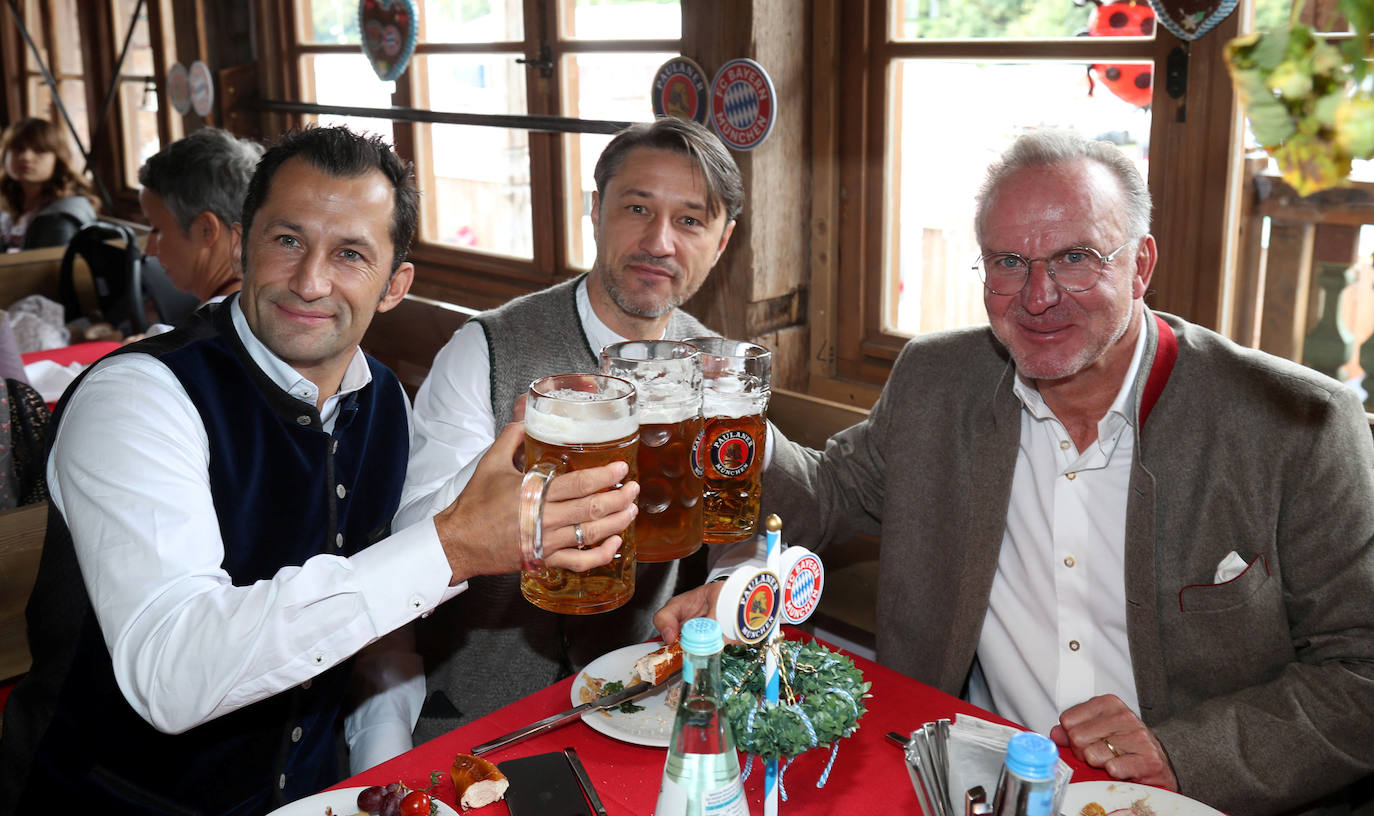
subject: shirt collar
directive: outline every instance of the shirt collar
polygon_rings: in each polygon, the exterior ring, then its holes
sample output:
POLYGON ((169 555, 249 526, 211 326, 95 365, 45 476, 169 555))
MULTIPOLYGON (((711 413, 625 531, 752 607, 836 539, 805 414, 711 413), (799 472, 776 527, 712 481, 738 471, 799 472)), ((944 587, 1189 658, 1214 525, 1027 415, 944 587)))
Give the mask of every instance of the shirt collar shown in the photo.
MULTIPOLYGON (((1134 348, 1132 359, 1115 399, 1098 425, 1098 441, 1110 439, 1122 424, 1132 425, 1136 424, 1134 415, 1136 380, 1143 357, 1148 333, 1143 320, 1150 319, 1149 310, 1142 310, 1141 325, 1134 348)), ((1057 419, 1033 384, 1025 380, 1018 372, 1014 379, 1013 392, 1021 401, 1025 410, 1036 419, 1057 419)))
MULTIPOLYGON (((274 384, 297 399, 312 406, 317 405, 319 394, 317 386, 272 352, 251 330, 241 309, 241 298, 235 298, 230 302, 231 318, 236 332, 250 357, 274 384)), ((327 414, 333 415, 333 404, 338 398, 360 390, 371 382, 372 376, 364 355, 360 349, 356 348, 342 379, 338 393, 330 397, 331 402, 320 412, 323 420, 327 414)))
MULTIPOLYGON (((587 287, 590 277, 585 275, 576 288, 576 302, 579 315, 585 334, 595 353, 599 356, 600 352, 605 346, 633 339, 621 336, 608 326, 597 316, 591 303, 587 287)), ((667 333, 666 323, 664 331, 658 339, 662 339, 667 333)))

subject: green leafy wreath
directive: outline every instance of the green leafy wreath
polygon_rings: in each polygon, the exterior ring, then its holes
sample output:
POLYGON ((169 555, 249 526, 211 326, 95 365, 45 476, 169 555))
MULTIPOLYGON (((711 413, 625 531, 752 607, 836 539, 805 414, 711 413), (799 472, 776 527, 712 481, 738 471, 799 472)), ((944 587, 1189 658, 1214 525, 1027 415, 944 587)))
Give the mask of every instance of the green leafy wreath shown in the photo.
POLYGON ((785 640, 776 642, 779 672, 779 701, 775 704, 766 703, 765 646, 726 645, 722 658, 722 672, 725 689, 725 712, 738 749, 765 760, 794 757, 814 747, 828 745, 854 733, 866 708, 864 701, 871 687, 850 659, 819 644, 785 640))

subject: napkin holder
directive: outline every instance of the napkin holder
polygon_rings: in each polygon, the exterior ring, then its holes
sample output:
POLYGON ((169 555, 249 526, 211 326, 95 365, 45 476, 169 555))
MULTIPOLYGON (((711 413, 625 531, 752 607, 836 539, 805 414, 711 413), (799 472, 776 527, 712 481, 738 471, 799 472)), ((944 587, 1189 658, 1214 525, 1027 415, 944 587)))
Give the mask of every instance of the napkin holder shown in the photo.
MULTIPOLYGON (((973 806, 966 801, 966 793, 977 786, 989 794, 997 790, 1008 741, 1021 730, 961 714, 955 721, 944 719, 926 723, 912 733, 905 747, 906 763, 919 804, 926 816, 965 816, 966 809, 973 806)), ((1056 769, 1055 784, 1055 813, 1059 809, 1072 775, 1072 768, 1060 759, 1056 769)))

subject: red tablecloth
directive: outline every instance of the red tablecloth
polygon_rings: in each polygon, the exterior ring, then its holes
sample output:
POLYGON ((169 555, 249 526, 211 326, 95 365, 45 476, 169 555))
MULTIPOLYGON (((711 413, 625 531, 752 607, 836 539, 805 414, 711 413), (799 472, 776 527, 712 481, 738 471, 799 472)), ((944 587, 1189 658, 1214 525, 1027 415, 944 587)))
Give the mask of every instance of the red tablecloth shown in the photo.
MULTIPOLYGON (((1005 723, 1004 719, 863 658, 850 655, 873 687, 858 732, 842 741, 826 787, 818 789, 814 786, 831 754, 827 748, 803 753, 786 772, 783 780, 790 798, 779 807, 787 815, 851 813, 920 813, 901 750, 883 738, 891 730, 906 735, 928 721, 963 713, 1005 723)), ((653 812, 667 749, 643 747, 609 738, 578 721, 485 756, 495 762, 575 747, 610 816, 647 816, 653 812)), ((443 802, 454 805, 454 791, 446 773, 454 755, 569 707, 572 678, 568 678, 341 783, 337 787, 365 786, 399 781, 418 787, 426 787, 430 770, 446 771, 438 795, 443 802)), ((762 814, 762 767, 757 763, 745 785, 752 813, 762 814)), ((1066 753, 1076 781, 1108 779, 1104 772, 1087 767, 1066 753)), ((509 813, 503 801, 477 811, 484 816, 503 816, 509 813)), ((789 638, 803 637, 793 630, 789 638)))
POLYGON ((120 343, 103 341, 82 343, 65 347, 22 354, 20 359, 26 365, 45 360, 49 360, 63 366, 78 363, 85 365, 93 363, 106 354, 120 347, 120 343))

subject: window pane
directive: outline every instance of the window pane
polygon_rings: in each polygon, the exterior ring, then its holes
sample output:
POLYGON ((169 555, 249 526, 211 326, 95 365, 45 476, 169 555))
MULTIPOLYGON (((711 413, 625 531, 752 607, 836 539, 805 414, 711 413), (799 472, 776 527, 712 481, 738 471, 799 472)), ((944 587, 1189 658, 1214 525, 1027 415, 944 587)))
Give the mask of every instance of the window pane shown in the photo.
POLYGON ((524 40, 522 0, 425 0, 421 20, 423 41, 453 43, 490 42, 508 42, 524 40))
MULTIPOLYGON (((577 118, 617 121, 651 121, 653 117, 651 95, 653 77, 659 66, 676 54, 642 52, 629 54, 575 54, 564 58, 565 94, 564 115, 577 118)), ((566 209, 568 220, 567 248, 570 265, 581 268, 589 267, 594 256, 590 215, 591 193, 595 188, 592 169, 611 136, 574 133, 565 138, 565 157, 570 176, 566 209)))
POLYGON ((415 75, 427 77, 428 100, 422 106, 437 111, 484 114, 507 114, 522 115, 528 112, 526 101, 526 68, 513 62, 518 55, 505 54, 428 55, 415 57, 415 75))
POLYGON ((298 29, 301 40, 305 42, 343 44, 361 44, 358 23, 359 4, 353 0, 300 0, 298 7, 298 29))
POLYGON ((51 5, 51 17, 56 37, 57 66, 49 66, 56 73, 80 75, 83 71, 83 66, 76 0, 55 0, 51 5))
MULTIPOLYGON (((45 65, 50 65, 45 40, 43 34, 44 28, 40 14, 39 3, 35 2, 24 3, 24 24, 45 65)), ((25 64, 27 71, 39 72, 39 66, 34 56, 33 50, 24 41, 25 64)))
MULTIPOLYGON (((907 335, 986 322, 979 279, 971 268, 980 251, 973 232, 974 198, 989 163, 1020 133, 1037 127, 1066 127, 1119 144, 1146 176, 1150 113, 1100 86, 1089 96, 1081 62, 981 63, 927 60, 900 60, 894 64, 889 166, 896 186, 897 206, 886 214, 889 226, 883 328, 907 335), (957 127, 930 127, 931 111, 959 111, 957 127)), ((1132 74, 1137 66, 1123 65, 1122 74, 1132 74)))
POLYGON ((421 194, 433 204, 434 223, 425 223, 423 233, 427 240, 527 259, 533 255, 529 146, 526 131, 491 127, 440 125, 419 125, 430 146, 429 160, 432 164, 432 189, 423 189, 421 194))
POLYGON ((1064 38, 1084 35, 1101 36, 1154 36, 1153 11, 1147 2, 1111 2, 1099 7, 1091 3, 1049 2, 1042 0, 1004 0, 994 6, 979 0, 889 0, 895 38, 900 40, 1013 38, 1019 39, 1064 38))
MULTIPOLYGON (((153 76, 161 72, 155 69, 152 49, 150 44, 147 5, 145 1, 133 33, 133 35, 121 73, 125 76, 153 76)), ((117 38, 117 47, 121 47, 128 32, 129 19, 139 0, 119 0, 115 21, 115 31, 117 38)))
POLYGON ((131 187, 137 187, 137 172, 144 162, 160 149, 157 118, 158 98, 154 87, 142 81, 127 81, 120 84, 120 103, 121 119, 124 126, 123 141, 124 178, 131 187))
MULTIPOLYGON (((352 54, 310 55, 302 58, 302 83, 306 101, 331 105, 384 108, 391 105, 391 95, 394 83, 383 82, 375 74, 366 60, 352 54)), ((327 126, 345 124, 355 131, 380 134, 390 143, 393 139, 392 124, 389 120, 335 115, 321 115, 316 118, 319 124, 327 126)))
POLYGON ((564 0, 564 18, 567 22, 566 38, 573 39, 615 40, 622 39, 677 39, 681 37, 681 9, 679 0, 564 0))

